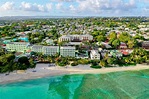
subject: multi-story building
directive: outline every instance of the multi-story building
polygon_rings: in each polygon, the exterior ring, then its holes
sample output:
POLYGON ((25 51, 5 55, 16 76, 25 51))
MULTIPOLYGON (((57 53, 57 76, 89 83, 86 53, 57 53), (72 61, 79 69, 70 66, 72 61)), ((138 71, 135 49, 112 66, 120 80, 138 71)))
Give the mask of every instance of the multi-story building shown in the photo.
POLYGON ((30 46, 30 44, 25 42, 11 42, 7 44, 6 45, 6 49, 9 51, 23 52, 24 53, 29 52, 27 51, 39 52, 46 55, 55 55, 55 54, 60 52, 60 55, 64 57, 68 56, 75 57, 75 47, 67 46, 60 47, 60 48, 59 50, 59 46, 48 46, 36 45, 30 46))
POLYGON ((64 35, 59 38, 59 40, 60 42, 65 41, 77 42, 84 41, 88 40, 91 41, 93 40, 93 36, 88 34, 84 34, 86 35, 64 35))
POLYGON ((23 52, 26 52, 29 48, 30 50, 30 44, 25 42, 10 42, 6 44, 6 50, 9 51, 23 52))
POLYGON ((71 35, 71 41, 74 42, 80 42, 81 40, 80 41, 81 37, 80 36, 82 35, 71 35))
POLYGON ((31 48, 32 51, 37 52, 42 52, 42 50, 43 46, 41 45, 33 45, 31 48))
POLYGON ((91 50, 90 55, 91 59, 100 59, 100 53, 99 55, 98 50, 91 50))
POLYGON ((75 57, 75 47, 67 46, 62 46, 64 47, 60 47, 60 55, 65 57, 68 56, 75 57))
POLYGON ((43 46, 42 50, 43 54, 48 55, 56 55, 54 54, 59 53, 59 46, 43 46))
POLYGON ((60 42, 67 41, 71 41, 71 36, 67 35, 64 35, 60 37, 59 40, 60 42))
POLYGON ((93 40, 93 36, 88 34, 84 34, 86 35, 80 35, 80 40, 82 41, 86 41, 87 40, 92 41, 93 40))

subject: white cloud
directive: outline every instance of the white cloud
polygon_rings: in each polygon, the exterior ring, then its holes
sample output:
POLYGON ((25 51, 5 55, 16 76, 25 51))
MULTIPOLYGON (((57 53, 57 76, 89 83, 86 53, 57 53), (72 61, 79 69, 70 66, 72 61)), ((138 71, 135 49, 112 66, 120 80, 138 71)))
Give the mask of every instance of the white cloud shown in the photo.
POLYGON ((76 0, 53 0, 51 1, 60 2, 74 2, 76 0))
POLYGON ((149 13, 149 6, 142 9, 144 10, 144 11, 149 13))
POLYGON ((144 1, 145 3, 149 3, 149 0, 141 0, 144 1))
POLYGON ((58 0, 60 1, 67 2, 72 2, 76 0, 58 0))
POLYGON ((69 7, 71 11, 76 11, 76 8, 72 5, 69 6, 69 7))
POLYGON ((13 16, 14 15, 29 15, 29 16, 42 14, 43 15, 49 15, 48 11, 49 12, 51 12, 52 8, 53 8, 53 4, 51 3, 45 3, 44 5, 35 3, 21 2, 20 4, 16 4, 21 6, 18 6, 14 5, 17 3, 11 2, 7 2, 1 5, 0 6, 0 15, 7 15, 5 16, 9 15, 13 16))
POLYGON ((52 3, 48 3, 47 5, 46 3, 46 7, 48 11, 52 10, 53 4, 52 3))
POLYGON ((47 12, 52 10, 53 6, 53 4, 52 3, 48 3, 44 5, 37 4, 35 3, 33 4, 25 2, 22 2, 20 8, 22 10, 27 11, 40 12, 47 12))
MULTIPOLYGON (((138 15, 142 13, 146 15, 148 15, 149 9, 147 6, 148 6, 149 0, 49 0, 49 2, 43 0, 43 3, 41 4, 25 2, 18 3, 14 2, 7 2, 3 4, 0 4, 0 14, 3 15, 6 13, 11 15, 15 14, 20 15, 26 14, 31 15, 41 15, 39 14, 46 15, 57 15, 61 14, 66 15, 103 15, 123 15, 138 15), (16 6, 19 5, 21 6, 16 6)), ((17 0, 13 0, 11 1, 15 1, 17 0)))
POLYGON ((115 13, 113 12, 117 13, 130 11, 135 8, 136 8, 136 5, 135 0, 131 0, 127 2, 124 2, 124 0, 76 0, 76 1, 78 4, 78 6, 73 6, 71 5, 69 6, 70 10, 75 9, 77 9, 72 11, 77 11, 76 13, 99 13, 108 12, 115 13))
POLYGON ((63 8, 63 4, 62 3, 58 3, 57 5, 56 3, 56 9, 61 10, 63 8))
POLYGON ((8 2, 4 3, 4 4, 0 6, 0 10, 13 10, 14 8, 14 3, 12 2, 8 2))
POLYGON ((37 4, 35 3, 33 4, 25 2, 22 2, 20 8, 22 10, 27 11, 31 11, 40 12, 44 12, 48 10, 46 9, 45 9, 44 5, 37 4))

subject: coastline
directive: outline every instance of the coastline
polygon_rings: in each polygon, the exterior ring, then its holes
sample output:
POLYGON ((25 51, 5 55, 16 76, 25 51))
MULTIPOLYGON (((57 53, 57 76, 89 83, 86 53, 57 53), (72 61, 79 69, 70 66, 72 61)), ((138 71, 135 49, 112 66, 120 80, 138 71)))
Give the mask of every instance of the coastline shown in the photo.
POLYGON ((6 76, 5 74, 0 74, 0 84, 5 84, 15 82, 23 81, 31 79, 35 79, 45 77, 64 75, 79 74, 101 74, 113 72, 130 71, 137 71, 142 70, 149 69, 149 65, 137 64, 136 66, 120 67, 112 67, 97 69, 90 68, 90 66, 88 65, 82 65, 71 67, 68 66, 67 68, 63 67, 55 66, 57 67, 48 67, 48 64, 37 64, 36 68, 34 69, 29 69, 25 71, 27 72, 21 73, 11 72, 10 74, 6 76), (36 72, 31 72, 34 70, 36 70, 36 72))

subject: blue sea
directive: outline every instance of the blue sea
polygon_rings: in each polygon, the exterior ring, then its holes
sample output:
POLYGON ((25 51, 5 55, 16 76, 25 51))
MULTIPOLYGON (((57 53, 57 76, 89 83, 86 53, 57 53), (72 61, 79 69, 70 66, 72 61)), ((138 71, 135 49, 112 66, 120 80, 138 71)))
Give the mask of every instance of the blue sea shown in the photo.
POLYGON ((144 70, 140 71, 132 71, 118 72, 103 74, 98 74, 70 75, 66 75, 50 77, 46 77, 32 80, 28 80, 20 82, 11 83, 5 84, 0 84, 0 99, 149 99, 149 70, 144 70))

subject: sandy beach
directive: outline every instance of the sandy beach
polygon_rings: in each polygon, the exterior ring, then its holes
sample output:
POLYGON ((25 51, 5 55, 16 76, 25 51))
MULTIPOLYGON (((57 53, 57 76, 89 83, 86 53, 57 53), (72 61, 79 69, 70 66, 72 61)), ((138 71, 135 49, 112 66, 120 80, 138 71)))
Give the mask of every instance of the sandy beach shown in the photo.
POLYGON ((114 72, 123 71, 136 71, 140 70, 149 69, 149 65, 145 65, 139 64, 137 66, 121 67, 112 67, 97 69, 90 68, 90 66, 88 65, 81 65, 73 67, 69 66, 66 68, 67 67, 51 66, 49 68, 48 64, 37 64, 36 68, 34 69, 29 69, 22 73, 18 73, 15 71, 8 74, 10 75, 0 74, 0 82, 1 84, 4 83, 16 82, 30 79, 34 79, 48 76, 53 76, 69 74, 98 74, 114 72), (35 70, 37 72, 32 72, 35 70))

